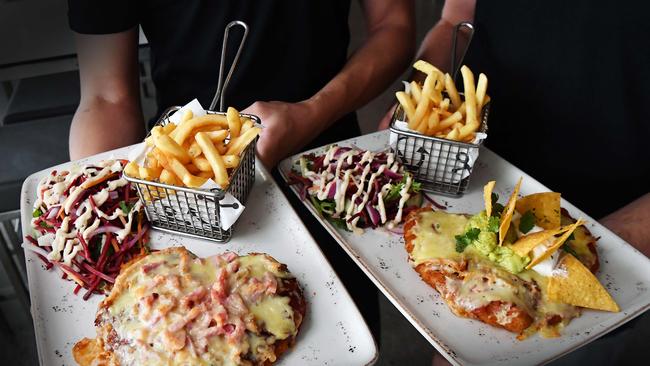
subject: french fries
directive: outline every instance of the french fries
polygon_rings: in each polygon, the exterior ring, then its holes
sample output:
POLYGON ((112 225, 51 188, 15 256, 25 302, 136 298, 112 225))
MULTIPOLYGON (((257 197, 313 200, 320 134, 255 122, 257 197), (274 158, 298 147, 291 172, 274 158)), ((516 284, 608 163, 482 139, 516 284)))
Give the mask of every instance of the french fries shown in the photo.
POLYGON ((466 65, 461 68, 463 80, 464 98, 459 93, 450 75, 442 73, 439 69, 423 60, 419 60, 412 66, 427 75, 423 85, 414 81, 410 82, 410 92, 398 91, 396 97, 405 113, 409 129, 416 131, 424 135, 444 138, 457 141, 470 142, 474 140, 475 134, 480 127, 480 117, 483 107, 488 103, 490 98, 487 94, 488 79, 484 74, 480 74, 475 85, 474 75, 466 65))
POLYGON ((155 126, 146 141, 150 149, 142 166, 130 161, 123 171, 129 176, 146 180, 156 181, 166 184, 196 188, 201 186, 210 178, 224 189, 228 186, 230 178, 229 173, 238 167, 241 160, 239 156, 261 131, 249 118, 241 117, 238 111, 232 107, 227 110, 226 116, 211 114, 196 117, 189 111, 184 113, 179 124, 170 123, 164 126, 155 126))

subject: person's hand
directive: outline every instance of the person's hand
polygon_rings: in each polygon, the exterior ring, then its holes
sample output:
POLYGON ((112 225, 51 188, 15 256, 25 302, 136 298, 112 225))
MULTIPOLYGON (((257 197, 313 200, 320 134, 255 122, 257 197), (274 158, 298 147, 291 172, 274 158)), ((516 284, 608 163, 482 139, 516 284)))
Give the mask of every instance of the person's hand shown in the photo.
POLYGON ((388 110, 385 115, 380 122, 378 126, 378 130, 383 130, 388 128, 396 108, 397 108, 397 104, 393 104, 388 110))
POLYGON ((257 150, 259 158, 267 168, 271 169, 282 159, 297 151, 311 141, 319 132, 319 122, 315 120, 315 114, 307 102, 292 103, 278 102, 261 102, 257 101, 241 112, 259 116, 264 128, 257 143, 257 150))

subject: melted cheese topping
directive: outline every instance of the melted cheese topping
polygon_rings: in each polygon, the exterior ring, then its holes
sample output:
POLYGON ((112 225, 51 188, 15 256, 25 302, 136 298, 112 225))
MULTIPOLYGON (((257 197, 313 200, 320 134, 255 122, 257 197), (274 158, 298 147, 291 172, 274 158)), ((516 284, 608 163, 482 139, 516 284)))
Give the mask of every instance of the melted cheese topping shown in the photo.
MULTIPOLYGON (((446 276, 444 287, 440 289, 451 308, 457 313, 469 312, 487 305, 494 300, 515 304, 534 318, 534 322, 523 337, 539 330, 543 336, 550 337, 559 336, 559 330, 580 313, 579 309, 573 306, 548 300, 546 290, 548 278, 533 270, 527 270, 515 275, 500 268, 484 256, 470 244, 462 254, 455 251, 455 236, 463 234, 468 219, 464 216, 437 211, 428 211, 419 213, 417 221, 412 230, 416 237, 413 242, 413 249, 410 256, 414 266, 427 263, 443 271, 457 272, 457 266, 445 267, 444 263, 467 263, 467 268, 461 272, 459 276, 446 276), (552 319, 558 315, 560 320, 552 319)), ((495 313, 497 320, 500 324, 507 324, 510 320, 504 310, 503 314, 495 313)))
POLYGON ((239 257, 233 253, 202 259, 194 259, 182 248, 153 253, 127 269, 118 278, 113 291, 106 301, 108 311, 103 316, 108 318, 119 340, 112 346, 122 365, 242 365, 249 361, 256 363, 275 359, 273 347, 274 342, 296 335, 298 331, 289 297, 278 295, 279 279, 293 278, 279 263, 265 255, 252 255, 239 257))

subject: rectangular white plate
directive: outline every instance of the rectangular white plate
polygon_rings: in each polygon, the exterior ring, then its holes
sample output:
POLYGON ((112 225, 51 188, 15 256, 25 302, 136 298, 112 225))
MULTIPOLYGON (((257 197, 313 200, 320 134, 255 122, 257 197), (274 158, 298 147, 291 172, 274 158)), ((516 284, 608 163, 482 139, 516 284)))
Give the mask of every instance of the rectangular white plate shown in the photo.
MULTIPOLYGON (((311 236, 295 213, 269 173, 258 162, 256 181, 248 200, 246 209, 234 227, 234 233, 230 242, 223 244, 155 231, 151 232, 151 244, 156 249, 183 245, 198 256, 208 256, 228 250, 243 254, 253 252, 265 252, 287 265, 301 285, 308 303, 307 312, 295 347, 279 360, 282 365, 370 365, 377 359, 377 348, 368 328, 349 295, 311 236)), ((82 338, 95 336, 94 321, 97 307, 103 296, 95 295, 87 301, 82 300, 83 288, 77 297, 72 293, 74 286, 72 282, 62 280, 55 270, 45 271, 41 262, 32 252, 26 252, 29 287, 39 360, 41 365, 75 365, 71 352, 73 345, 82 338)), ((34 174, 27 178, 23 186, 21 200, 21 213, 23 234, 32 233, 30 223, 37 184, 43 175, 54 169, 61 170, 70 167, 70 162, 34 174)), ((102 159, 126 156, 126 148, 83 159, 80 164, 95 162, 102 159)))
MULTIPOLYGON (((600 270, 597 275, 623 310, 618 313, 613 313, 585 310, 580 318, 574 319, 564 331, 561 338, 546 339, 536 335, 524 341, 517 341, 512 333, 486 325, 480 322, 454 316, 436 291, 423 282, 408 263, 403 238, 382 229, 376 230, 369 229, 358 235, 338 229, 320 217, 310 203, 304 202, 308 208, 379 288, 425 338, 453 364, 472 365, 489 365, 496 364, 521 365, 544 364, 584 345, 639 315, 650 307, 650 260, 617 236, 568 202, 562 199, 562 207, 566 208, 572 216, 586 218, 589 230, 600 239, 597 244, 600 258, 600 270)), ((448 206, 448 211, 455 213, 474 213, 483 209, 482 186, 489 180, 497 180, 495 191, 504 200, 510 195, 518 178, 524 176, 520 194, 525 195, 537 192, 548 191, 546 187, 486 148, 482 148, 467 192, 462 198, 450 198, 428 194, 435 200, 448 206)), ((376 151, 388 148, 388 132, 378 132, 337 143, 341 146, 354 146, 364 149, 376 151)), ((302 153, 281 162, 280 169, 285 180, 293 163, 302 153)), ((324 152, 326 147, 305 152, 319 154, 324 152)))

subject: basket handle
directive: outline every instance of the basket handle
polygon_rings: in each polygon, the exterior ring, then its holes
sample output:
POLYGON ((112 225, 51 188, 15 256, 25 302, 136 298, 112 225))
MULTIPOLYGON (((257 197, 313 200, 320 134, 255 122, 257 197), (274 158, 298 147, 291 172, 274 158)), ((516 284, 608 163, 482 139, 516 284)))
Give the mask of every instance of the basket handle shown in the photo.
POLYGON ((238 20, 229 23, 225 28, 221 54, 218 83, 216 92, 210 105, 209 110, 214 111, 218 100, 219 102, 219 111, 224 112, 224 95, 241 53, 246 40, 249 28, 245 22, 238 20), (240 26, 243 28, 244 32, 237 51, 224 82, 223 78, 225 63, 226 51, 228 42, 229 32, 234 26, 240 26))
POLYGON ((455 83, 457 76, 458 72, 466 55, 472 40, 475 31, 474 26, 471 22, 461 22, 456 25, 454 29, 452 41, 451 56, 451 65, 452 77, 455 83), (463 27, 469 29, 469 38, 466 46, 462 53, 461 57, 457 60, 457 51, 458 35, 463 27))

